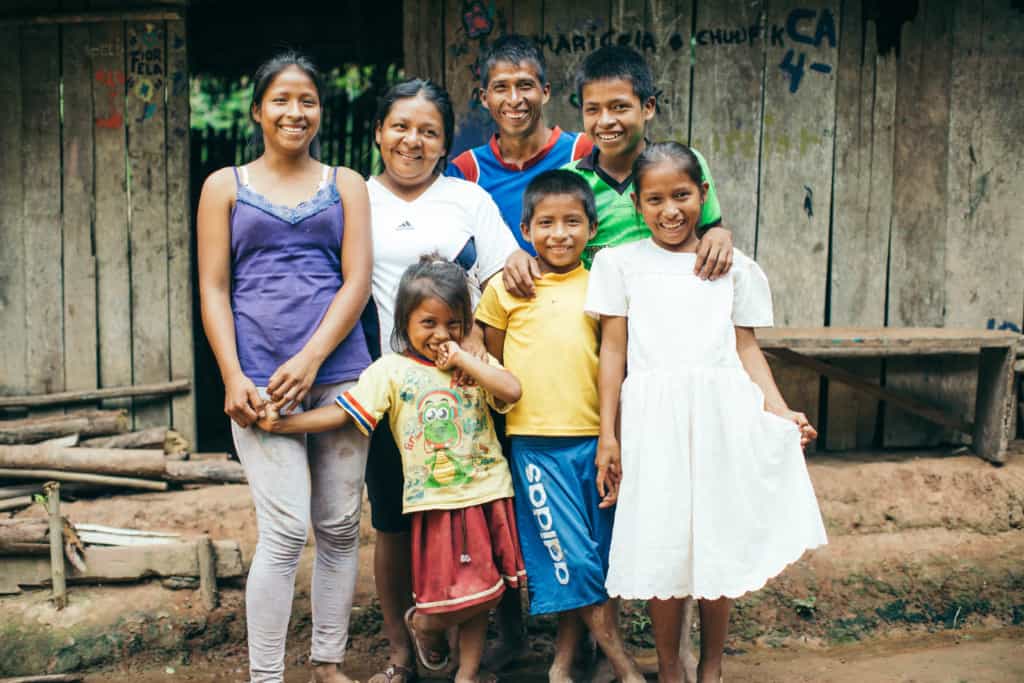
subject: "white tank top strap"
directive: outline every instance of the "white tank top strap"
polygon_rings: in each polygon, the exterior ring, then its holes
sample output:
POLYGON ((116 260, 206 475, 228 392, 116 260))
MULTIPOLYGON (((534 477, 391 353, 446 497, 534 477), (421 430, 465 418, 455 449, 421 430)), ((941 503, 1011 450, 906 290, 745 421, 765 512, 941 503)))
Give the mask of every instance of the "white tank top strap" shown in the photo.
POLYGON ((242 186, 249 186, 249 182, 248 169, 244 166, 239 166, 238 169, 240 182, 242 186))
POLYGON ((321 189, 327 186, 329 179, 330 166, 323 164, 322 167, 322 173, 321 178, 318 189, 321 189))

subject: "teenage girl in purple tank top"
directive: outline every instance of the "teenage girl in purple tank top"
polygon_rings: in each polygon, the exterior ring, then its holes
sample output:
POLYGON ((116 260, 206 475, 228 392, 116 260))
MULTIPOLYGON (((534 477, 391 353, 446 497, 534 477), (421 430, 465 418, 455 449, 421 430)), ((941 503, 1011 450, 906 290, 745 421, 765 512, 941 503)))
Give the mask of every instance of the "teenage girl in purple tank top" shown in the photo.
POLYGON ((312 654, 314 682, 349 682, 340 668, 345 649, 358 563, 358 532, 367 443, 355 428, 297 438, 267 434, 254 428, 257 417, 269 402, 285 412, 300 411, 327 404, 351 385, 370 361, 359 318, 370 293, 372 258, 369 203, 364 179, 349 169, 330 169, 317 160, 317 134, 321 118, 321 77, 312 64, 299 54, 285 53, 265 62, 255 74, 251 115, 263 153, 249 165, 215 171, 204 183, 198 213, 199 272, 203 323, 225 385, 225 412, 230 416, 235 445, 245 468, 256 510, 258 541, 245 588, 251 683, 283 682, 285 642, 298 562, 311 524, 317 541, 312 590, 313 613, 312 654))

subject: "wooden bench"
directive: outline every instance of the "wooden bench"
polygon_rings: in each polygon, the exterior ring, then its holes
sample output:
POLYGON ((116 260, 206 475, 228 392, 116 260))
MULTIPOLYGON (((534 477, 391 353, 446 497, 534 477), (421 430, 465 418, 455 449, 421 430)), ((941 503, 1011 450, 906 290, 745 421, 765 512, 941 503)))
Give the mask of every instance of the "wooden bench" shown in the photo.
POLYGON ((1014 366, 1021 335, 1007 331, 948 328, 770 328, 757 331, 761 349, 781 360, 807 368, 933 422, 950 427, 972 436, 972 448, 980 456, 995 463, 1004 463, 1012 423, 1014 366), (842 357, 885 357, 939 355, 943 354, 978 354, 979 362, 974 423, 917 399, 879 385, 820 359, 842 357))

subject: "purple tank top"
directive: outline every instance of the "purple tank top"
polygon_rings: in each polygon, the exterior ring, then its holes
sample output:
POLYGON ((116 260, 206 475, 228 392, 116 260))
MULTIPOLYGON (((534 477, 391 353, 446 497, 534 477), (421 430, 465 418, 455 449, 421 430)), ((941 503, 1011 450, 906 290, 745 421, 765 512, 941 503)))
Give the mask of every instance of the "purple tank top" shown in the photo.
MULTIPOLYGON (((238 356, 243 371, 257 386, 264 386, 278 367, 301 350, 317 328, 342 284, 340 255, 344 223, 343 205, 333 177, 326 179, 312 198, 291 209, 273 204, 242 181, 236 167, 235 174, 238 185, 235 207, 231 214, 232 302, 238 356)), ((370 363, 362 326, 357 320, 355 327, 321 365, 314 383, 327 384, 355 379, 370 363)))

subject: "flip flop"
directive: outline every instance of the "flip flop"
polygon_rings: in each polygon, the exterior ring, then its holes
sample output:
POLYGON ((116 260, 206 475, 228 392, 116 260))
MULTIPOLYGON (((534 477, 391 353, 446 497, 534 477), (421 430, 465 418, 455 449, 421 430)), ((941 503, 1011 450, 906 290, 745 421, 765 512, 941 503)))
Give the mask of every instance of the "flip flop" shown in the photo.
POLYGON ((371 683, 376 678, 383 676, 386 683, 416 683, 418 680, 418 674, 414 669, 397 664, 389 663, 385 669, 376 674, 370 679, 371 683))
POLYGON ((404 616, 404 622, 415 650, 418 661, 429 671, 443 671, 449 664, 449 653, 436 650, 425 652, 423 647, 412 624, 412 619, 415 612, 415 606, 408 608, 404 616), (435 654, 439 659, 439 663, 431 663, 426 656, 429 654, 435 654))

